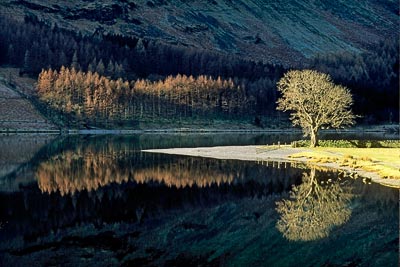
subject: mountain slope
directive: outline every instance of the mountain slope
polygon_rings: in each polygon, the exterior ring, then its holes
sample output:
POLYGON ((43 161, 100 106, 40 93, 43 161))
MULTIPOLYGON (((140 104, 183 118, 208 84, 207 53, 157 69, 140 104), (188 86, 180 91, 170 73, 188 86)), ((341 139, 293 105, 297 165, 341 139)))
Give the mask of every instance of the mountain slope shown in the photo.
POLYGON ((180 46, 191 47, 236 54, 243 57, 271 62, 285 63, 292 65, 318 53, 367 50, 372 45, 386 38, 398 35, 398 7, 396 1, 381 1, 377 0, 357 1, 288 0, 274 1, 250 0, 210 0, 188 1, 155 0, 151 1, 135 0, 103 1, 77 0, 72 1, 60 0, 3 0, 0 4, 0 14, 8 13, 21 18, 26 15, 35 17, 50 24, 56 23, 61 27, 80 31, 86 34, 102 33, 107 34, 118 34, 159 40, 180 46))
MULTIPOLYGON (((18 75, 15 69, 7 69, 1 68, 0 71, 0 132, 17 131, 57 131, 58 129, 41 114, 32 103, 29 97, 32 93, 25 89, 19 88, 15 90, 15 80, 17 80, 18 75), (13 81, 11 86, 8 80, 13 81)), ((23 82, 24 78, 19 78, 19 85, 23 82)))

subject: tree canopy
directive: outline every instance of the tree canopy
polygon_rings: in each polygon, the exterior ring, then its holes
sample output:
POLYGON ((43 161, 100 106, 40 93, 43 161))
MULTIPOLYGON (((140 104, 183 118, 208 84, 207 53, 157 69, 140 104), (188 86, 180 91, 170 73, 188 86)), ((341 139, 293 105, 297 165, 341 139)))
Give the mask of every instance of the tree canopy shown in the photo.
POLYGON ((164 79, 156 81, 151 81, 147 79, 140 79, 129 82, 120 78, 116 80, 100 75, 96 72, 84 72, 68 68, 62 67, 59 71, 50 69, 42 71, 39 75, 37 86, 37 92, 40 100, 55 110, 69 116, 72 120, 67 121, 91 125, 100 126, 116 123, 122 125, 132 126, 141 121, 154 121, 167 118, 182 118, 201 117, 210 119, 212 116, 219 117, 239 118, 253 113, 254 100, 246 94, 245 88, 231 79, 214 78, 202 75, 197 77, 183 75, 169 76, 164 79))
POLYGON ((305 136, 311 136, 311 147, 315 147, 318 143, 317 135, 320 128, 325 127, 340 128, 344 126, 348 126, 354 124, 355 117, 350 108, 353 103, 352 96, 349 90, 343 86, 334 84, 331 78, 328 74, 321 73, 313 70, 294 70, 286 73, 279 81, 277 86, 282 95, 277 102, 277 109, 284 111, 292 111, 290 118, 294 126, 299 125, 303 130, 305 136))

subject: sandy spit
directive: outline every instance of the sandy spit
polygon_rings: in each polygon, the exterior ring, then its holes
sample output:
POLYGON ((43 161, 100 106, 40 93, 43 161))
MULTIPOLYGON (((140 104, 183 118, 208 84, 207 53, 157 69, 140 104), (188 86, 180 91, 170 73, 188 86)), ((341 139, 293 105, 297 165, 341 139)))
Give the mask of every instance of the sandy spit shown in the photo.
POLYGON ((290 155, 302 152, 311 151, 310 149, 304 148, 283 147, 269 150, 262 149, 258 149, 258 146, 250 145, 252 146, 228 146, 208 147, 186 148, 155 149, 145 150, 142 152, 190 156, 203 157, 219 159, 246 160, 244 161, 269 161, 292 162, 311 164, 318 166, 343 170, 349 173, 356 173, 361 176, 370 179, 374 182, 387 186, 398 188, 400 188, 400 181, 393 179, 385 179, 381 177, 376 173, 363 171, 358 169, 352 169, 348 167, 342 167, 335 163, 317 163, 311 162, 306 158, 290 158, 290 155))

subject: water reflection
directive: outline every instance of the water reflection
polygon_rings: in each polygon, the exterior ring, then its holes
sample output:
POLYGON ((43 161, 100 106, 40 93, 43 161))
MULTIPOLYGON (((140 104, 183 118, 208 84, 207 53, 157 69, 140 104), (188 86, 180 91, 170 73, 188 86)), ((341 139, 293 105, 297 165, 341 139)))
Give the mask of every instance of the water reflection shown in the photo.
POLYGON ((263 167, 256 167, 254 163, 222 160, 218 161, 212 159, 162 155, 143 153, 128 149, 117 142, 109 142, 105 145, 100 146, 95 143, 88 143, 79 145, 72 150, 67 150, 53 156, 39 164, 35 174, 40 190, 44 193, 52 193, 59 192, 62 196, 86 190, 90 192, 113 183, 120 184, 130 182, 138 184, 158 183, 170 187, 181 188, 195 186, 201 188, 217 185, 243 182, 250 179, 269 183, 274 180, 289 186, 290 169, 279 171, 274 168, 263 167))
POLYGON ((41 149, 52 141, 56 137, 51 135, 28 134, 14 135, 6 135, 0 134, 0 191, 6 192, 10 192, 18 190, 20 184, 26 184, 32 181, 32 175, 31 162, 35 160, 35 157, 41 149))
MULTIPOLYGON (((384 266, 394 266, 398 249, 398 191, 375 184, 367 185, 358 180, 347 178, 337 179, 337 173, 312 171, 303 177, 303 173, 308 170, 281 165, 280 168, 249 162, 139 153, 141 148, 176 146, 169 142, 161 144, 163 139, 119 136, 89 137, 69 137, 51 144, 37 154, 27 167, 20 171, 32 180, 0 193, 0 266, 28 266, 32 261, 41 266, 59 265, 82 266, 98 266, 112 259, 115 266, 322 266, 367 265, 376 258, 384 266), (308 242, 287 242, 293 240, 315 240, 308 242), (329 235, 329 242, 320 238, 329 235), (285 235, 277 230, 277 224, 285 235), (279 208, 275 211, 277 200, 279 208)), ((189 139, 181 142, 186 147, 189 139)))
POLYGON ((276 225, 277 229, 282 233, 285 238, 295 241, 308 241, 320 239, 328 236, 332 228, 346 223, 349 219, 351 214, 350 203, 353 196, 350 189, 344 185, 341 185, 339 179, 332 179, 327 177, 323 177, 324 173, 320 173, 317 178, 315 167, 308 173, 304 173, 301 185, 293 186, 290 194, 290 198, 277 202, 277 211, 281 215, 276 225))
POLYGON ((129 156, 119 157, 113 153, 109 154, 79 153, 72 151, 67 152, 56 156, 44 162, 39 165, 36 174, 38 185, 41 191, 49 193, 60 192, 61 195, 72 194, 83 190, 92 191, 112 183, 125 183, 129 181, 133 181, 140 184, 155 182, 176 188, 191 187, 195 185, 198 187, 205 187, 214 184, 219 185, 223 183, 231 184, 234 179, 242 180, 244 177, 243 168, 233 169, 230 164, 202 159, 179 158, 175 157, 173 161, 165 157, 157 156, 151 159, 147 158, 143 155, 135 154, 129 156), (135 157, 141 157, 144 162, 136 162, 135 157))
POLYGON ((98 226, 108 223, 118 222, 141 223, 149 219, 158 218, 173 210, 187 211, 201 207, 210 207, 229 201, 234 201, 249 198, 262 198, 287 192, 292 186, 300 181, 302 169, 284 168, 279 169, 250 162, 217 160, 204 158, 176 157, 168 155, 156 155, 138 152, 124 153, 119 148, 108 145, 106 150, 103 146, 101 153, 89 144, 73 150, 67 150, 39 163, 36 173, 37 184, 31 184, 12 194, 0 194, 2 206, 0 219, 6 218, 9 222, 6 236, 22 235, 29 240, 35 240, 38 236, 70 226, 89 223, 98 226))

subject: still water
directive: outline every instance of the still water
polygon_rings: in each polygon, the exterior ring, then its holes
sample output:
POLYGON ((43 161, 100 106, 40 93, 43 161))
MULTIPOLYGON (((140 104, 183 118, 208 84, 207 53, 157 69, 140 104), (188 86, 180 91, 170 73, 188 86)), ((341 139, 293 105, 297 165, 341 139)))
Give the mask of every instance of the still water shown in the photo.
POLYGON ((251 134, 177 134, 158 135, 104 136, 0 136, 0 266, 275 266, 399 266, 399 194, 397 190, 365 182, 362 178, 356 180, 331 170, 313 169, 282 163, 250 162, 143 153, 142 149, 159 148, 283 143, 299 139, 297 135, 251 134))

